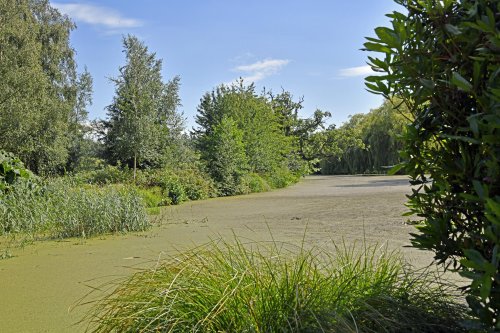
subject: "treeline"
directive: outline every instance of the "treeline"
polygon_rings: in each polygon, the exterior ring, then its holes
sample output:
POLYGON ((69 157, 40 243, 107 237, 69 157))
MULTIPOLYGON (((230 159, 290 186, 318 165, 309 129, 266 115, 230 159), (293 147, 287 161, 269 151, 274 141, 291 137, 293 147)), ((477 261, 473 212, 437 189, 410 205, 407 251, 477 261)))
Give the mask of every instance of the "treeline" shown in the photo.
POLYGON ((70 33, 75 27, 66 15, 62 15, 45 0, 0 0, 0 76, 0 149, 19 157, 26 167, 38 175, 75 175, 77 179, 90 183, 130 183, 154 190, 169 198, 162 202, 177 202, 188 199, 239 194, 286 186, 306 174, 320 171, 326 174, 380 172, 399 161, 398 152, 401 146, 399 136, 404 129, 405 114, 388 102, 367 114, 356 114, 340 127, 323 128, 330 113, 318 110, 309 118, 299 117, 303 102, 284 90, 276 94, 270 91, 257 92, 255 86, 241 81, 221 85, 202 96, 196 117, 197 126, 190 131, 186 129, 183 116, 178 110, 181 103, 179 96, 180 80, 178 75, 166 81, 162 76, 162 60, 134 35, 123 36, 124 65, 120 67, 117 76, 111 79, 115 86, 115 93, 107 111, 107 119, 89 121, 87 110, 92 101, 92 78, 86 68, 79 74, 74 51, 69 42, 70 33))
POLYGON ((112 184, 129 184, 135 186, 149 206, 181 202, 185 200, 246 193, 286 186, 311 171, 316 160, 307 157, 305 140, 323 127, 324 121, 330 113, 317 110, 311 119, 300 118, 299 111, 303 108, 302 99, 294 100, 291 94, 284 90, 277 94, 269 91, 256 92, 255 86, 241 81, 216 87, 201 98, 196 119, 197 126, 190 132, 185 126, 185 120, 179 109, 181 102, 179 96, 180 80, 178 76, 165 80, 162 76, 162 60, 134 35, 123 36, 123 49, 125 63, 111 80, 115 86, 115 93, 104 120, 89 120, 87 109, 92 102, 92 78, 86 68, 80 74, 75 59, 75 51, 70 44, 70 33, 75 27, 68 17, 60 13, 46 0, 0 0, 0 139, 0 149, 7 158, 3 158, 4 172, 0 176, 5 188, 12 192, 11 179, 7 185, 6 173, 13 168, 12 161, 19 157, 21 164, 16 162, 16 168, 26 168, 42 178, 65 175, 72 178, 72 187, 84 183, 97 185, 112 184))
POLYGON ((332 126, 322 133, 318 133, 314 139, 320 143, 315 145, 321 148, 318 151, 321 156, 320 168, 322 174, 352 174, 375 173, 384 173, 392 166, 398 164, 402 161, 399 153, 403 147, 403 141, 402 136, 405 131, 406 124, 412 119, 406 107, 397 98, 391 101, 387 100, 378 108, 372 110, 366 114, 356 114, 350 117, 348 121, 339 127, 332 126))

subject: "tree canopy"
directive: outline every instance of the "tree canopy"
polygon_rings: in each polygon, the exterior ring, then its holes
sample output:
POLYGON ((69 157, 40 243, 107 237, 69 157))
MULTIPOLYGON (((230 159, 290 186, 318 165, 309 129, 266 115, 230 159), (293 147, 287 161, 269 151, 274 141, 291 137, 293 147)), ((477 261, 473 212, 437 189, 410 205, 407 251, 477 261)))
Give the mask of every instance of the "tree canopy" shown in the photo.
POLYGON ((120 75, 111 81, 115 82, 116 90, 113 102, 108 108, 108 119, 106 123, 107 131, 105 141, 109 160, 114 163, 118 161, 132 165, 134 169, 134 176, 137 165, 143 164, 154 165, 161 165, 164 152, 168 145, 168 136, 178 136, 181 119, 176 112, 180 102, 178 95, 179 78, 175 77, 172 81, 164 83, 161 75, 162 63, 137 37, 129 35, 123 38, 124 51, 126 58, 126 65, 120 68, 120 75))
POLYGON ((2 140, 1 148, 14 153, 21 158, 30 169, 38 173, 54 172, 65 165, 68 156, 69 142, 68 136, 69 122, 76 112, 81 112, 84 108, 83 104, 78 105, 77 97, 80 86, 78 80, 73 48, 69 44, 69 34, 75 27, 68 17, 62 15, 45 0, 0 0, 0 78, 0 136, 2 140))

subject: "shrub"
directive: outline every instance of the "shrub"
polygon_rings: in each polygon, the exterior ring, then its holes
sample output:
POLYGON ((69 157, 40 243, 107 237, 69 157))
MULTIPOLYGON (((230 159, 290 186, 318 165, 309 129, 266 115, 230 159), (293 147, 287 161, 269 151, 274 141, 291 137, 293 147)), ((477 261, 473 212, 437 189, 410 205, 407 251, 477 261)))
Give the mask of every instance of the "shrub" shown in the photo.
POLYGON ((176 205, 187 200, 188 199, 184 190, 184 188, 177 178, 171 177, 173 178, 168 178, 163 180, 162 187, 163 188, 165 193, 168 197, 169 199, 169 203, 176 205))
POLYGON ((125 280, 108 296, 97 303, 89 314, 91 321, 89 330, 93 332, 269 332, 463 332, 459 324, 464 317, 464 308, 448 293, 446 285, 437 283, 435 277, 428 272, 410 273, 397 255, 372 246, 356 252, 355 248, 338 248, 335 256, 328 256, 322 251, 295 250, 287 244, 272 243, 269 247, 259 244, 232 244, 219 242, 176 256, 170 260, 157 264, 154 269, 140 271, 125 280))
POLYGON ((138 194, 142 199, 144 203, 147 208, 152 208, 167 205, 168 201, 164 196, 160 187, 152 187, 148 188, 137 188, 137 192, 138 194))
POLYGON ((247 193, 254 193, 265 192, 271 190, 271 186, 259 175, 255 173, 249 173, 243 177, 243 186, 249 190, 244 192, 247 193))
POLYGON ((37 179, 33 173, 25 167, 21 160, 12 154, 4 151, 0 149, 0 193, 7 191, 11 187, 20 182, 27 182, 34 186, 37 179))
POLYGON ((119 164, 118 166, 114 166, 107 164, 97 164, 98 169, 79 172, 74 175, 75 180, 85 183, 91 184, 104 185, 109 184, 128 183, 132 183, 132 175, 131 171, 127 168, 122 168, 119 164))
POLYGON ((399 96, 407 106, 414 120, 408 128, 404 138, 406 143, 402 154, 406 161, 404 166, 415 186, 408 204, 412 213, 423 219, 418 228, 420 232, 413 235, 412 244, 418 248, 433 250, 438 263, 452 266, 471 281, 467 289, 467 301, 486 329, 500 331, 500 174, 500 25, 500 3, 491 0, 438 1, 396 0, 408 10, 405 14, 395 12, 389 15, 392 20, 392 28, 380 27, 375 29, 378 38, 370 38, 365 46, 368 50, 383 53, 383 59, 370 58, 372 68, 387 75, 367 77, 368 89, 387 98, 399 96))
POLYGON ((166 169, 148 170, 139 172, 137 178, 137 183, 143 187, 152 187, 156 186, 161 188, 168 204, 178 204, 187 200, 198 200, 216 196, 216 189, 214 184, 208 175, 196 168, 185 167, 184 169, 166 169))
POLYGON ((211 179, 209 175, 197 169, 186 168, 186 169, 175 170, 175 173, 183 187, 186 195, 190 200, 198 200, 205 199, 216 196, 216 188, 214 183, 211 179))
POLYGON ((264 175, 264 178, 267 182, 272 188, 283 188, 297 182, 301 177, 295 174, 294 174, 286 168, 282 167, 276 169, 271 173, 264 175))

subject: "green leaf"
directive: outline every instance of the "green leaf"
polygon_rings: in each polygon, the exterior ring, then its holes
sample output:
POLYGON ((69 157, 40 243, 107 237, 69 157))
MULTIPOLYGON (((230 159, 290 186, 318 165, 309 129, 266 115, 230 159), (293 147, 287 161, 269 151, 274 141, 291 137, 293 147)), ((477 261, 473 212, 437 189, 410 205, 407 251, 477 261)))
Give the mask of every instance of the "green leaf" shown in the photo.
POLYGON ((378 52, 385 53, 392 53, 392 50, 386 46, 382 45, 382 44, 370 42, 366 42, 365 44, 364 42, 365 50, 368 51, 378 52))
POLYGON ((381 92, 378 86, 367 82, 365 82, 365 86, 371 90, 375 92, 379 92, 379 93, 381 92))
POLYGON ((483 277, 481 286, 480 291, 480 296, 484 302, 486 300, 490 294, 491 291, 492 281, 491 277, 487 274, 486 273, 483 277))
POLYGON ((466 92, 471 92, 472 90, 472 85, 464 78, 457 72, 453 72, 452 75, 451 83, 456 86, 460 89, 466 92))
POLYGON ((365 77, 365 81, 368 82, 373 82, 375 83, 381 80, 380 76, 372 75, 373 76, 369 76, 365 77))
POLYGON ((398 164, 394 166, 388 171, 388 175, 394 175, 399 171, 404 168, 405 165, 403 163, 399 163, 401 164, 398 164))
POLYGON ((486 205, 488 209, 498 217, 500 218, 500 202, 490 198, 489 197, 486 201, 486 205))
POLYGON ((453 140, 457 140, 473 144, 481 144, 481 141, 470 137, 460 136, 455 135, 441 134, 440 137, 445 138, 451 139, 453 140))
POLYGON ((435 84, 432 80, 426 79, 420 79, 421 84, 426 88, 430 89, 430 90, 434 89, 435 85, 435 84))
POLYGON ((447 31, 453 35, 459 35, 461 34, 461 30, 457 27, 453 25, 449 24, 446 24, 445 27, 447 31))
POLYGON ((469 117, 468 118, 469 124, 472 131, 475 137, 476 135, 476 138, 479 134, 479 127, 477 117, 478 116, 474 115, 469 117))
POLYGON ((484 199, 486 195, 484 194, 486 193, 483 186, 482 186, 481 182, 477 181, 478 180, 474 180, 472 181, 474 189, 478 195, 481 199, 484 199))
POLYGON ((470 260, 484 267, 485 264, 488 263, 486 259, 484 258, 480 252, 474 249, 465 249, 464 252, 465 256, 470 260))
POLYGON ((386 43, 389 47, 394 48, 399 48, 401 47, 401 43, 398 36, 394 33, 394 31, 388 28, 384 27, 379 27, 375 29, 375 32, 382 42, 386 43))
POLYGON ((377 58, 371 57, 369 56, 368 58, 371 63, 372 66, 381 68, 382 69, 387 72, 388 72, 389 64, 384 61, 377 58))

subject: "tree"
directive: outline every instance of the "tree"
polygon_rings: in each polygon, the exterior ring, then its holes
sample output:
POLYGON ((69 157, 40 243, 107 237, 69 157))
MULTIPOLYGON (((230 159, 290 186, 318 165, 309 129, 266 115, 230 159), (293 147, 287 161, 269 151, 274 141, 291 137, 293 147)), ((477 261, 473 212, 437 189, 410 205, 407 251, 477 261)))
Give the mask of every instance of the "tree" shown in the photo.
POLYGON ((397 164, 401 161, 399 153, 403 146, 402 139, 406 124, 411 118, 399 99, 385 100, 381 106, 365 114, 357 114, 350 116, 349 120, 338 128, 333 126, 320 135, 323 139, 323 143, 318 151, 323 159, 321 165, 323 173, 330 174, 387 172, 387 167, 397 164), (394 103, 399 104, 396 109, 394 103))
POLYGON ((92 104, 92 93, 93 81, 91 76, 86 67, 85 66, 84 72, 80 74, 76 83, 76 99, 74 107, 70 115, 68 133, 70 138, 69 141, 69 148, 67 166, 66 164, 68 170, 75 170, 80 164, 81 160, 86 154, 89 149, 88 145, 92 145, 91 140, 87 137, 91 129, 88 123, 88 115, 87 106, 92 104))
POLYGON ((303 108, 303 97, 299 98, 298 101, 294 101, 290 92, 283 90, 279 95, 273 95, 271 91, 268 93, 271 105, 277 119, 279 127, 287 139, 286 151, 291 170, 302 170, 306 173, 316 171, 315 163, 316 165, 322 155, 323 142, 322 140, 323 136, 317 133, 320 130, 324 129, 325 120, 331 116, 330 112, 324 112, 318 109, 314 113, 312 117, 308 118, 300 118, 299 113, 303 108))
POLYGON ((74 52, 69 43, 69 36, 74 26, 68 17, 62 15, 45 0, 0 0, 0 84, 0 148, 13 152, 23 160, 27 167, 38 173, 54 172, 65 165, 68 153, 68 140, 67 133, 70 116, 76 102, 76 65, 74 61, 74 52))
POLYGON ((280 131, 278 119, 265 95, 257 95, 253 84, 246 86, 242 80, 229 86, 223 85, 219 86, 210 93, 206 93, 201 99, 196 120, 199 127, 193 130, 193 135, 195 139, 197 148, 201 152, 209 150, 213 142, 212 138, 215 127, 219 125, 224 117, 229 117, 235 122, 238 129, 242 131, 244 145, 250 171, 263 174, 270 173, 279 168, 284 160, 288 144, 285 135, 280 131))
POLYGON ((414 118, 405 135, 404 166, 415 186, 408 202, 411 212, 423 219, 418 226, 419 233, 413 234, 412 244, 418 248, 433 250, 438 263, 453 267, 464 277, 472 279, 466 290, 468 304, 487 330, 496 331, 500 329, 500 186, 500 77, 499 73, 500 55, 500 5, 498 1, 482 0, 444 1, 396 0, 408 10, 406 14, 395 12, 388 15, 392 20, 392 26, 375 28, 377 38, 370 38, 365 44, 366 50, 383 53, 382 58, 368 57, 373 69, 385 75, 366 77, 367 89, 386 97, 399 96, 414 118))
POLYGON ((293 135, 294 128, 295 128, 299 119, 298 112, 304 108, 302 104, 304 100, 302 96, 298 101, 294 101, 292 96, 290 92, 283 90, 279 95, 274 95, 271 91, 268 94, 272 108, 278 119, 279 125, 285 136, 289 136, 293 135))
POLYGON ((213 135, 209 137, 210 143, 206 151, 202 151, 202 156, 207 162, 210 174, 216 183, 218 189, 219 195, 224 196, 233 195, 241 193, 241 185, 243 176, 248 170, 248 163, 243 142, 243 132, 239 130, 235 121, 230 116, 223 116, 220 122, 213 129, 213 135))
POLYGON ((180 102, 178 95, 179 78, 175 78, 164 85, 161 74, 162 61, 157 59, 155 53, 150 53, 145 45, 134 36, 129 35, 123 38, 124 51, 126 56, 126 65, 120 68, 120 77, 111 80, 117 85, 113 102, 108 108, 107 134, 105 140, 111 163, 118 161, 132 164, 135 180, 137 165, 156 165, 161 164, 162 156, 166 147, 168 135, 179 131, 181 120, 177 115, 176 110, 180 102))

